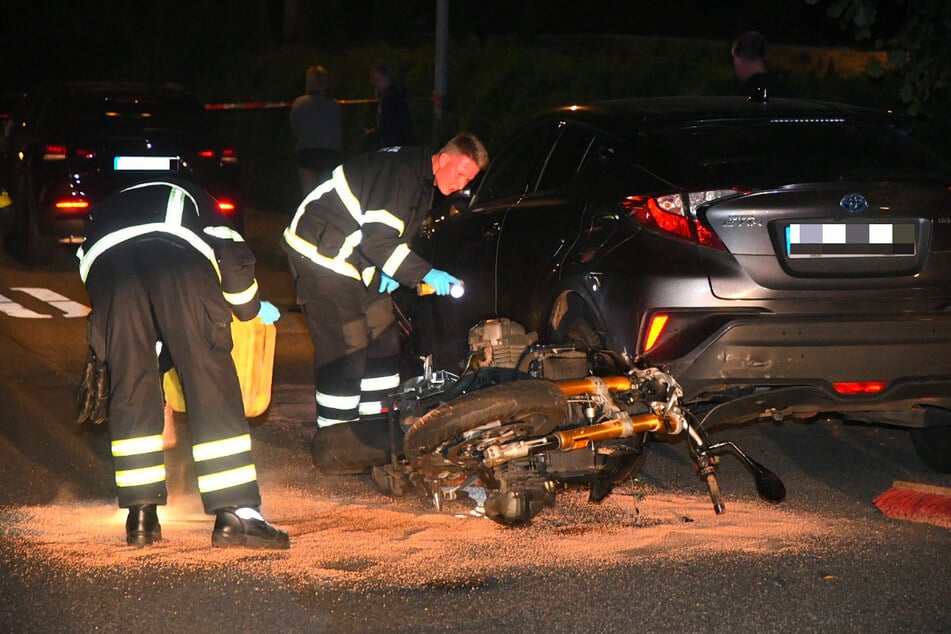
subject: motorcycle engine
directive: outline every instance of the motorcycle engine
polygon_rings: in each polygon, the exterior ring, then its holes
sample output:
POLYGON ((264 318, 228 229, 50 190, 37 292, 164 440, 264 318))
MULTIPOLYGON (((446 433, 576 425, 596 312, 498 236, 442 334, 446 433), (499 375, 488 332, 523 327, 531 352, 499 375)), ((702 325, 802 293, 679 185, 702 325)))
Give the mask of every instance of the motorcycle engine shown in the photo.
POLYGON ((526 333, 524 327, 517 322, 504 318, 482 321, 470 329, 468 339, 470 353, 466 372, 486 367, 516 369, 533 377, 553 380, 579 378, 588 375, 590 371, 590 364, 586 353, 570 348, 538 345, 536 332, 526 333))

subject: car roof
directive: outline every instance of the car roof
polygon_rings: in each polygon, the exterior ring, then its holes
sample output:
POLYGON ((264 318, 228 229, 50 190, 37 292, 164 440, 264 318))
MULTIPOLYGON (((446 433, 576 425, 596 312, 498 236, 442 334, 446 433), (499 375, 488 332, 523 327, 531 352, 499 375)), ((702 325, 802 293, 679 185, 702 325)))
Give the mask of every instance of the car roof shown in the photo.
POLYGON ((616 99, 564 106, 544 113, 537 120, 557 118, 587 123, 622 138, 647 130, 696 125, 713 122, 789 119, 825 121, 839 119, 886 125, 894 125, 904 122, 904 118, 894 113, 846 104, 813 100, 781 98, 771 99, 764 103, 752 102, 745 97, 722 96, 706 97, 683 96, 679 97, 655 97, 616 99))

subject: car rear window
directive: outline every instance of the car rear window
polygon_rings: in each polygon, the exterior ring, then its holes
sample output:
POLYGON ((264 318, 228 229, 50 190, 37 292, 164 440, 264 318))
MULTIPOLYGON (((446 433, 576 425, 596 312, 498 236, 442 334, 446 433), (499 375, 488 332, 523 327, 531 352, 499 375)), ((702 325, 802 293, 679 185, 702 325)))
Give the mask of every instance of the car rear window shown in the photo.
POLYGON ((636 161, 658 176, 678 186, 719 185, 761 187, 806 182, 837 180, 948 178, 951 168, 929 150, 902 131, 888 126, 851 123, 842 121, 765 120, 761 121, 724 122, 674 129, 651 131, 638 140, 636 161))
POLYGON ((205 114, 202 104, 195 100, 184 98, 165 98, 157 96, 143 95, 118 96, 114 95, 75 95, 59 102, 49 118, 50 125, 62 129, 90 129, 116 131, 149 128, 170 128, 197 131, 201 130, 202 120, 205 114))

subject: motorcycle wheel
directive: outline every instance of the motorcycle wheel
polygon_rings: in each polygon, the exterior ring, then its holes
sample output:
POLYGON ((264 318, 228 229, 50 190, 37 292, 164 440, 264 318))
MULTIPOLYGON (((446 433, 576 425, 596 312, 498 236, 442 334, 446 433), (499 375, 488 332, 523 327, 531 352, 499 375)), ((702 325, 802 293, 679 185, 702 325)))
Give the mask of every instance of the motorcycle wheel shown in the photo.
POLYGON ((411 463, 421 463, 428 455, 438 451, 453 463, 463 465, 471 459, 476 445, 484 445, 546 435, 564 422, 568 412, 567 399, 553 382, 540 380, 523 380, 488 387, 462 396, 428 412, 409 428, 404 438, 404 454, 411 463))

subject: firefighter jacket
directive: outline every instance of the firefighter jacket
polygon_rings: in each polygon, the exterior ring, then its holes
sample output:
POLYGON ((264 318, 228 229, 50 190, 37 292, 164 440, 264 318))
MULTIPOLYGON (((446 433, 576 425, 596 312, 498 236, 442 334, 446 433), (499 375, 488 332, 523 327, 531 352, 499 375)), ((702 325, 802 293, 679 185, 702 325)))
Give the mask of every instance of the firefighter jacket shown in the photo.
POLYGON ((260 309, 257 283, 254 274, 255 259, 253 253, 219 208, 216 201, 203 189, 185 180, 170 178, 144 182, 126 188, 107 198, 98 206, 87 224, 85 240, 78 251, 80 274, 84 284, 98 257, 111 248, 126 241, 143 236, 158 236, 186 243, 203 255, 214 269, 221 283, 224 297, 239 320, 246 321, 255 317, 260 309))
POLYGON ((378 269, 404 286, 416 286, 432 266, 410 250, 409 242, 417 233, 431 206, 434 193, 432 153, 421 147, 389 147, 378 152, 361 155, 338 166, 328 180, 318 186, 304 198, 284 234, 285 247, 289 254, 299 254, 316 265, 371 286, 378 269))

